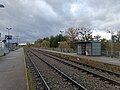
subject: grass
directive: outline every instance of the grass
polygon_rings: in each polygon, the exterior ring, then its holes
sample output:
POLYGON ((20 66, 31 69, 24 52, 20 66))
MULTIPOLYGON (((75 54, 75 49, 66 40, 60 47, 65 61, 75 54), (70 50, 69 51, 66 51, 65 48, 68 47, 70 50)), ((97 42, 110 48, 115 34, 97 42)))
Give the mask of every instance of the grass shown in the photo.
MULTIPOLYGON (((29 90, 36 90, 35 87, 33 80, 33 76, 32 73, 31 73, 29 68, 25 68, 27 69, 27 76, 29 88, 29 90)), ((24 50, 25 58, 26 62, 28 59, 28 58, 25 51, 24 50)), ((27 65, 27 64, 26 63, 26 65, 27 65)))
POLYGON ((29 90, 36 90, 35 87, 33 80, 32 74, 31 73, 29 69, 27 69, 27 75, 29 87, 29 90))

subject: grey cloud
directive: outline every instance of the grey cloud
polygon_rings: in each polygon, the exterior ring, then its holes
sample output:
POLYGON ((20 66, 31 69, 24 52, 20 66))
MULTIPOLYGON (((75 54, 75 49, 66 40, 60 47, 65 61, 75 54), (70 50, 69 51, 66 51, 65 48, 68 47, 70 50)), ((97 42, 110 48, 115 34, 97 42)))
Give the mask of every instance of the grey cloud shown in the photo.
POLYGON ((114 27, 118 29, 119 29, 120 19, 120 4, 119 6, 120 1, 118 0, 1 0, 0 4, 1 3, 2 3, 6 6, 5 7, 4 9, 0 9, 0 31, 2 34, 3 35, 7 34, 7 30, 4 28, 8 27, 12 27, 13 28, 11 31, 11 32, 14 37, 18 35, 20 36, 20 42, 32 42, 36 40, 36 39, 58 34, 61 33, 58 31, 62 30, 66 30, 65 29, 72 26, 74 27, 78 26, 77 27, 84 25, 92 27, 94 27, 99 30, 100 29, 105 29, 108 27, 114 27))

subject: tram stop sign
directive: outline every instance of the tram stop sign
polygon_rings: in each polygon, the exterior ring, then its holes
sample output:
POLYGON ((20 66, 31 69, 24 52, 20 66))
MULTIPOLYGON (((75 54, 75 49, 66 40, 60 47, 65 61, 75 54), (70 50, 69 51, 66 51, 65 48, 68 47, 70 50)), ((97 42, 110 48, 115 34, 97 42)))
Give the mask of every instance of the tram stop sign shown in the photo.
POLYGON ((7 39, 12 40, 12 35, 5 35, 5 39, 7 39))

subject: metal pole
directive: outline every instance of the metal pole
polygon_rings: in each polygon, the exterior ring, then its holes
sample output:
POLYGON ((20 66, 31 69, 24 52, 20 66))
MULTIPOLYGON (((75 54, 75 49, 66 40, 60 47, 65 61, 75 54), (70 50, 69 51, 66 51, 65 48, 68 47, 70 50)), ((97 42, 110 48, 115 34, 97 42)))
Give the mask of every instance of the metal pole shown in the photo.
POLYGON ((112 58, 113 56, 113 32, 111 30, 107 30, 109 31, 107 32, 111 34, 111 54, 110 52, 112 58))
MULTIPOLYGON (((62 35, 61 37, 61 53, 62 51, 62 35)), ((64 31, 59 31, 61 32, 61 36, 64 31)))
POLYGON ((10 50, 9 45, 9 40, 10 30, 13 28, 6 28, 8 31, 8 37, 7 35, 8 43, 8 50, 10 50))
POLYGON ((7 36, 8 42, 8 51, 9 49, 9 28, 8 31, 8 38, 7 36))
POLYGON ((111 32, 111 58, 113 55, 113 41, 112 36, 113 38, 113 32, 111 32))

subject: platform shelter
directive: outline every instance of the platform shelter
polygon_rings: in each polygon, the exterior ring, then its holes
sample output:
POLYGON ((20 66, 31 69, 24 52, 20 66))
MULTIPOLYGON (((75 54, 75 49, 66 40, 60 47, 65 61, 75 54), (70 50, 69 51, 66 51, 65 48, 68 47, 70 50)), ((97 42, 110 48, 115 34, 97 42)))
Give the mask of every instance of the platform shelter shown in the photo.
POLYGON ((84 41, 79 41, 81 42, 77 42, 77 53, 78 55, 82 55, 95 56, 100 56, 101 54, 101 42, 97 41, 86 41, 88 42, 84 41))

